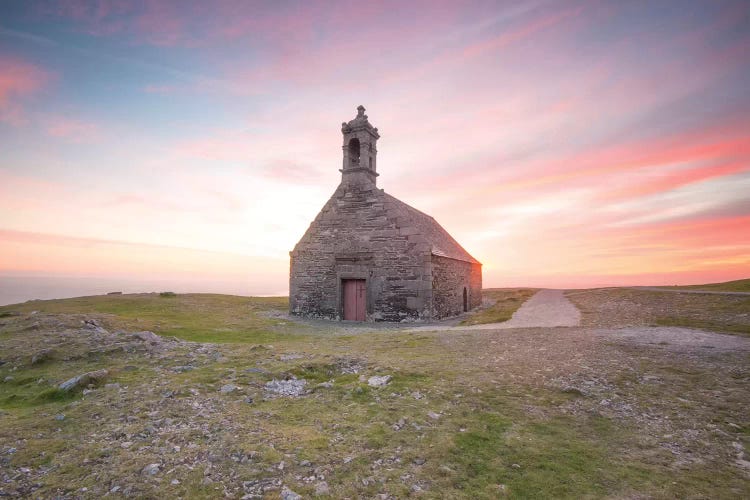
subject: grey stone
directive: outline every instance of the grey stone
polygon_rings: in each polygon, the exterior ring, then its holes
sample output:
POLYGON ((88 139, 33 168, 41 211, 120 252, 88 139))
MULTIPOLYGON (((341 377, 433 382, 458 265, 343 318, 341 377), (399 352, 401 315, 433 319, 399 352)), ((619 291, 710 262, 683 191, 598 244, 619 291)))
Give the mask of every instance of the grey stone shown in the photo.
POLYGON ((109 372, 105 369, 103 369, 85 373, 67 380, 59 385, 59 389, 65 391, 69 391, 79 387, 84 387, 89 384, 97 382, 107 377, 109 372))
POLYGON ((142 470, 141 473, 144 475, 155 475, 159 472, 161 468, 161 464, 157 463, 147 464, 142 470))
POLYGON ((150 331, 142 331, 131 334, 131 338, 135 339, 153 344, 161 343, 164 340, 160 336, 150 331))
POLYGON ((299 379, 279 380, 275 379, 265 383, 265 390, 270 394, 289 397, 297 397, 304 394, 307 381, 303 379, 299 379))
POLYGON ((302 500, 302 496, 296 493, 290 489, 284 486, 281 492, 281 499, 284 500, 302 500))
POLYGON ((289 361, 293 360, 302 359, 304 355, 298 354, 282 354, 279 359, 282 361, 289 361))
POLYGON ((315 486, 314 495, 317 496, 329 495, 330 493, 330 489, 326 481, 320 481, 322 482, 318 482, 315 486))
POLYGON ((239 387, 233 384, 225 384, 220 388, 220 392, 223 394, 229 394, 234 392, 238 390, 240 388, 239 387))
POLYGON ((100 334, 105 334, 110 333, 100 325, 96 320, 92 319, 85 319, 83 323, 85 327, 94 331, 100 334))
POLYGON ((53 418, 58 421, 62 421, 66 418, 64 414, 58 414, 53 418))
POLYGON ((50 359, 54 351, 51 349, 43 349, 37 353, 32 356, 31 363, 33 365, 39 364, 50 359))
POLYGON ((392 377, 389 375, 382 376, 373 376, 368 379, 368 385, 372 387, 383 387, 387 385, 391 381, 392 377))

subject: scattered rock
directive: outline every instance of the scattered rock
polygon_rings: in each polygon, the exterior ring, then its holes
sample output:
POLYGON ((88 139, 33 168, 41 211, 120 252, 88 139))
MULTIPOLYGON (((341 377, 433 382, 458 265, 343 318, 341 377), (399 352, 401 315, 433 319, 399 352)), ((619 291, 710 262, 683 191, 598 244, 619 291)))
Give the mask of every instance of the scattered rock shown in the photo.
POLYGON ((293 378, 288 380, 279 380, 275 379, 266 383, 265 388, 266 391, 272 394, 288 397, 297 397, 303 395, 305 392, 305 388, 307 381, 304 379, 297 379, 293 378))
POLYGON ((515 469, 519 469, 522 467, 519 464, 515 463, 514 463, 510 466, 515 469))
POLYGON ((329 389, 333 387, 335 381, 331 380, 330 381, 317 384, 315 387, 318 388, 324 388, 329 389))
POLYGON ((335 364, 339 372, 343 374, 358 374, 365 369, 365 362, 356 359, 343 357, 345 358, 338 358, 335 360, 335 364))
POLYGON ((131 338, 132 338, 153 344, 157 344, 162 342, 164 340, 160 336, 150 331, 142 331, 131 334, 131 338))
POLYGON ((292 353, 294 354, 282 354, 279 359, 282 361, 289 361, 303 358, 303 356, 304 355, 292 353))
POLYGON ((424 396, 423 394, 418 391, 414 391, 416 392, 412 392, 411 395, 415 400, 419 400, 423 398, 424 396))
POLYGON ((251 396, 246 396, 243 401, 247 404, 253 404, 254 402, 254 398, 251 396))
POLYGON ((441 415, 432 411, 431 411, 427 413, 427 415, 428 417, 434 420, 437 420, 441 418, 441 415))
POLYGON ((78 387, 83 387, 91 383, 97 382, 103 379, 108 375, 108 371, 104 369, 94 371, 85 373, 72 378, 60 384, 58 388, 64 391, 69 391, 78 387))
POLYGON ((4 382, 6 382, 6 383, 14 380, 14 377, 12 376, 7 376, 4 378, 4 382))
POLYGON ((368 379, 368 385, 372 387, 383 387, 389 384, 392 379, 391 375, 385 375, 383 376, 373 376, 368 379))
POLYGON ((281 492, 281 499, 284 500, 301 500, 302 496, 298 494, 286 487, 283 487, 283 488, 281 492))
POLYGON ((238 390, 240 388, 239 387, 235 385, 230 383, 231 384, 227 384, 223 385, 220 389, 221 394, 230 394, 238 390))
POLYGON ((50 359, 54 351, 51 349, 44 349, 40 351, 32 356, 31 363, 33 365, 39 364, 50 359))
POLYGON ((64 414, 58 414, 53 418, 58 421, 62 421, 66 418, 64 414))
POLYGON ((426 459, 421 457, 418 457, 413 460, 413 462, 414 464, 420 466, 425 464, 426 463, 426 459))
POLYGON ((177 373, 181 373, 193 370, 196 367, 189 365, 180 365, 182 366, 178 366, 172 367, 172 371, 176 372, 177 373))
POLYGON ((141 474, 146 475, 155 475, 159 472, 161 468, 161 464, 157 463, 153 463, 146 466, 142 469, 141 474))
POLYGON ((315 486, 314 495, 317 496, 329 495, 330 493, 330 489, 326 481, 320 481, 322 482, 318 482, 315 486))
POLYGON ((110 333, 105 329, 94 319, 87 319, 83 321, 84 327, 89 328, 97 333, 104 334, 110 333))

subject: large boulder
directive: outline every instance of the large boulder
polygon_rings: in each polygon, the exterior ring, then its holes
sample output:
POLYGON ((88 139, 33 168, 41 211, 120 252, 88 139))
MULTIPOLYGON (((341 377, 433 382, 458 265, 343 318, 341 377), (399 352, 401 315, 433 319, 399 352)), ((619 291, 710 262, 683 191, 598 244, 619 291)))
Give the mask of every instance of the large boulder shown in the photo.
POLYGON ((105 369, 103 369, 85 373, 72 378, 60 384, 58 389, 65 391, 70 391, 80 387, 85 387, 89 384, 99 382, 108 376, 109 372, 105 369))

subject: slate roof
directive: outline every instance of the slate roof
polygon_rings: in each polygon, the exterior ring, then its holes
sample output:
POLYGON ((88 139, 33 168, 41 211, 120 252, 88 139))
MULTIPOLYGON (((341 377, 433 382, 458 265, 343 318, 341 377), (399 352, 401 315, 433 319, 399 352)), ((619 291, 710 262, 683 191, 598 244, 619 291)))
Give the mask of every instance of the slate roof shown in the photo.
POLYGON ((401 227, 413 226, 427 241, 432 246, 431 253, 434 255, 472 263, 481 265, 481 263, 470 255, 437 221, 432 217, 414 208, 400 200, 388 194, 383 192, 386 203, 390 204, 404 219, 399 225, 401 227))

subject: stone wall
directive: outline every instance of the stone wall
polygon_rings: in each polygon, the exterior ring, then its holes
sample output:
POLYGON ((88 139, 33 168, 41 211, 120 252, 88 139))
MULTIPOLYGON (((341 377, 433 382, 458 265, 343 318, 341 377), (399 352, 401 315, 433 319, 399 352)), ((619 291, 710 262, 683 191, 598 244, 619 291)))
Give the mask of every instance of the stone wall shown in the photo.
POLYGON ((395 321, 431 317, 432 283, 429 245, 399 213, 388 196, 371 184, 342 184, 326 204, 290 255, 290 312, 300 315, 336 319, 340 319, 342 313, 341 280, 346 279, 365 279, 367 290, 367 320, 395 321))
POLYGON ((472 309, 481 305, 481 290, 482 286, 481 277, 481 265, 455 259, 432 255, 433 313, 435 318, 441 318, 458 315, 464 312, 463 292, 466 287, 467 295, 468 309, 472 309))

